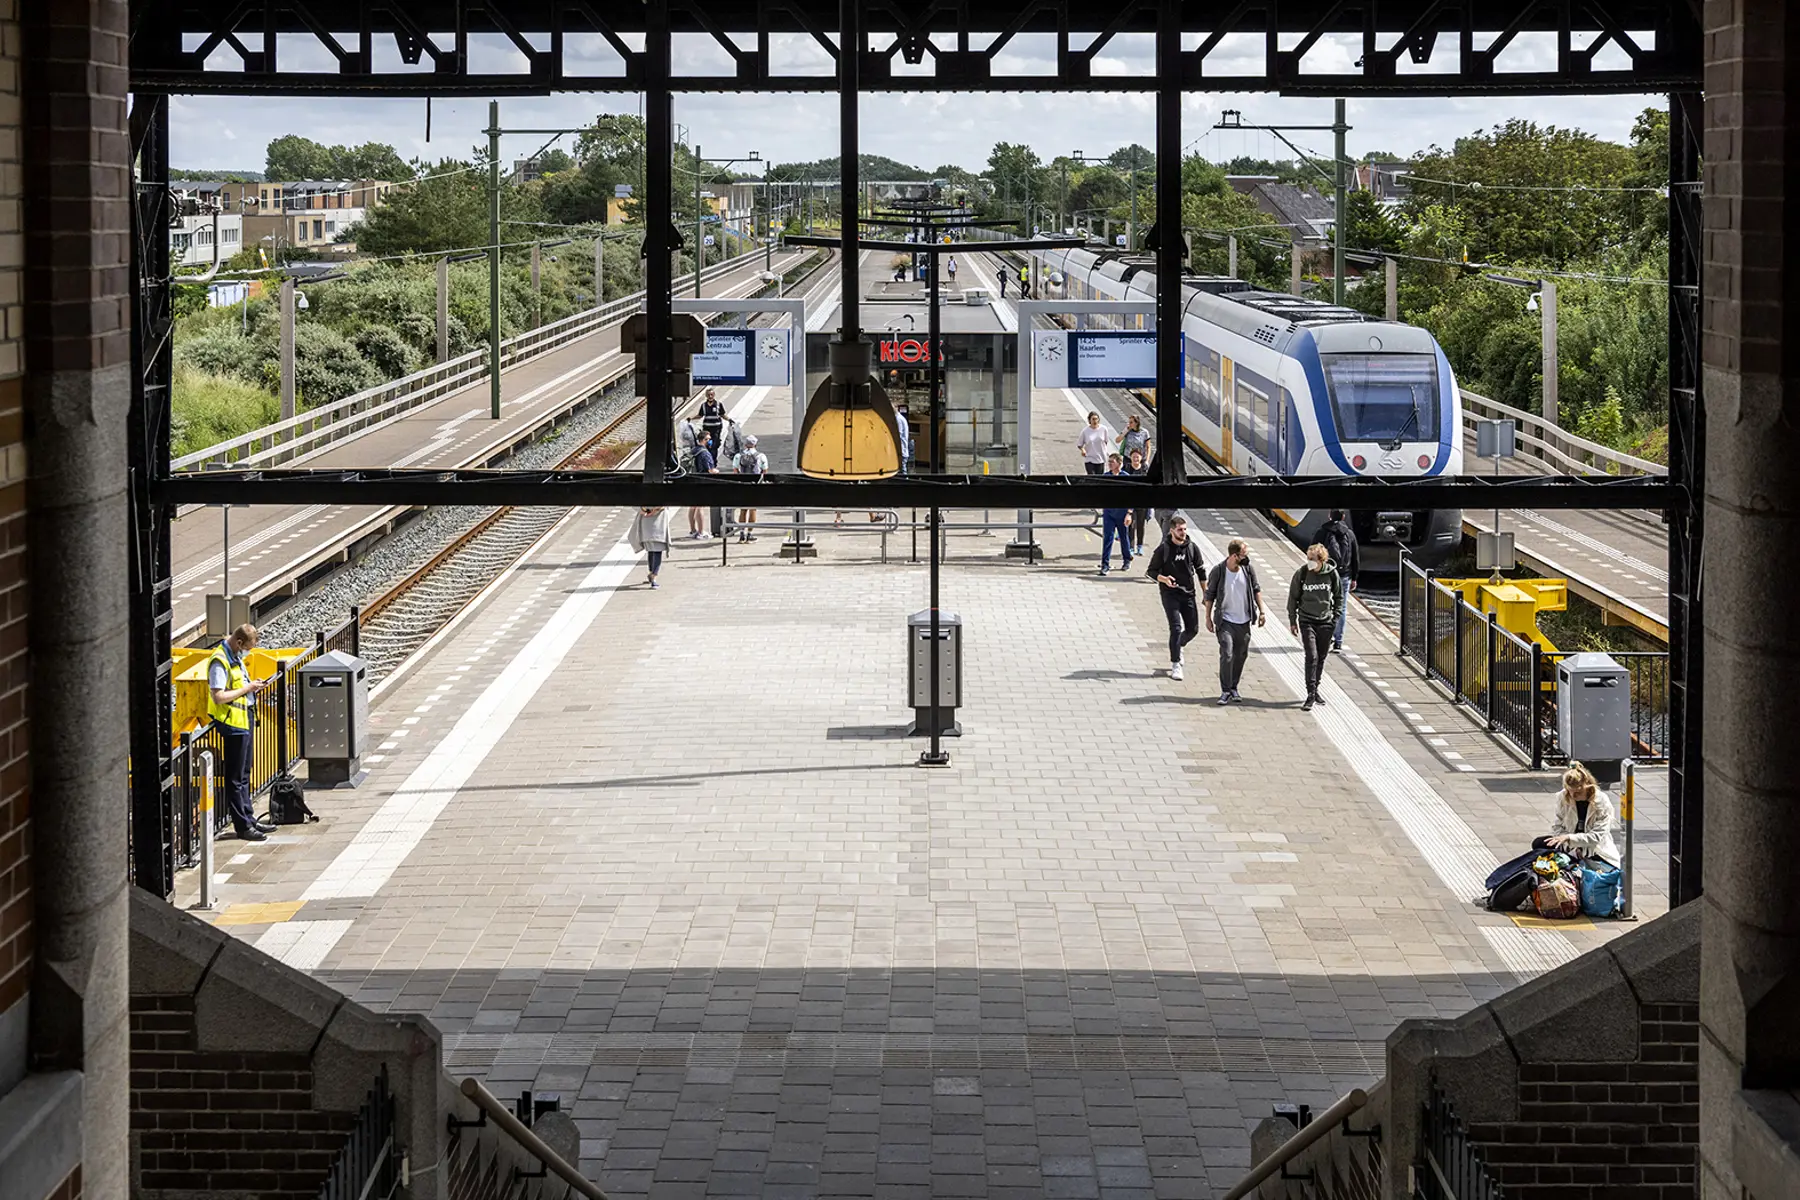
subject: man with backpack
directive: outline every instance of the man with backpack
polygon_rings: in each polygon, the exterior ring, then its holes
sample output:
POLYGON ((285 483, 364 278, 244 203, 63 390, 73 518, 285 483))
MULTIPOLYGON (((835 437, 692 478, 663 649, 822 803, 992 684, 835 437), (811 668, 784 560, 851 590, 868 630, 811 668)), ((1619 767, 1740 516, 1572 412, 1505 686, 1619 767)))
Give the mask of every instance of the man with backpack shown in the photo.
MULTIPOLYGON (((765 475, 768 467, 767 457, 757 450, 758 440, 755 435, 747 435, 742 438, 742 448, 734 458, 734 466, 737 474, 742 477, 750 477, 760 482, 765 475)), ((757 510, 753 508, 739 509, 738 516, 740 528, 738 542, 748 542, 757 540, 752 528, 757 518, 757 510)))
POLYGON ((1146 574, 1158 581, 1160 595, 1169 628, 1170 680, 1183 680, 1182 648, 1197 635, 1199 627, 1197 599, 1206 572, 1198 546, 1188 536, 1186 517, 1174 515, 1167 526, 1168 535, 1150 556, 1146 574))
POLYGON ((1333 509, 1328 521, 1320 527, 1317 537, 1318 544, 1323 545, 1338 571, 1339 587, 1332 651, 1341 651, 1346 624, 1348 594, 1356 590, 1356 581, 1360 570, 1358 541, 1346 518, 1345 510, 1333 509))

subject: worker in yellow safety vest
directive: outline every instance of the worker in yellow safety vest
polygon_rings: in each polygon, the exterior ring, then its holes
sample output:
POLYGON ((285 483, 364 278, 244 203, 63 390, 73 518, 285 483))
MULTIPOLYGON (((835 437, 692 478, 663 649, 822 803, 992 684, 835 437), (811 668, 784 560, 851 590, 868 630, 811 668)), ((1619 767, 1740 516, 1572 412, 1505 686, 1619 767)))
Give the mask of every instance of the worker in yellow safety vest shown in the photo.
POLYGON ((252 758, 252 735, 254 724, 254 696, 269 684, 271 680, 252 680, 245 667, 245 655, 259 643, 257 627, 247 624, 236 629, 213 650, 208 663, 208 718, 221 735, 226 809, 240 841, 264 841, 274 825, 257 820, 250 800, 249 781, 252 758))

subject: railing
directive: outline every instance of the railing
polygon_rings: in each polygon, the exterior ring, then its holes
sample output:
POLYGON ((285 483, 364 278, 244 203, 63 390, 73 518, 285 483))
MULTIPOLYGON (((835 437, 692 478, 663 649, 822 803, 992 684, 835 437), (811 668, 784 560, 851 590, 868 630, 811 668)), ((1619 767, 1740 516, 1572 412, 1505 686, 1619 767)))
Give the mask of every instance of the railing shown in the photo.
POLYGON ((1619 475, 1667 475, 1667 467, 1616 450, 1570 433, 1538 415, 1514 408, 1463 389, 1460 393, 1465 430, 1472 430, 1478 419, 1511 419, 1518 423, 1517 442, 1524 452, 1561 472, 1577 474, 1600 473, 1619 475))
POLYGON ((462 1095, 476 1105, 481 1114, 480 1122, 461 1122, 452 1115, 451 1126, 453 1131, 465 1125, 486 1124, 490 1119, 517 1144, 540 1162, 543 1171, 556 1176, 572 1191, 590 1200, 607 1200, 606 1194, 540 1138, 474 1077, 462 1079, 459 1089, 462 1095))
POLYGON ((319 1200, 383 1200, 392 1195, 398 1183, 399 1167, 395 1135, 396 1123, 395 1100, 388 1086, 385 1063, 359 1112, 348 1139, 331 1166, 327 1179, 318 1192, 319 1200))
POLYGON ((1434 1080, 1421 1110, 1420 1160, 1414 1172, 1414 1200, 1504 1200, 1505 1193, 1489 1174, 1476 1148, 1471 1142, 1459 1117, 1434 1080))
MULTIPOLYGON (((1553 664, 1567 655, 1548 651, 1497 625, 1496 615, 1475 609, 1460 594, 1438 584, 1402 551, 1400 563, 1400 655, 1417 663, 1424 678, 1443 684, 1459 703, 1466 703, 1485 717, 1488 729, 1519 749, 1535 770, 1566 757, 1557 742, 1557 691, 1553 664)), ((1632 759, 1643 763, 1666 760, 1669 695, 1667 651, 1612 652, 1611 656, 1630 672, 1632 759)))
MULTIPOLYGON (((1367 1095, 1363 1089, 1358 1088, 1341 1098, 1285 1142, 1260 1163, 1224 1196, 1221 1200, 1239 1200, 1252 1194, 1259 1186, 1320 1139, 1330 1134, 1341 1125, 1347 1129, 1349 1116, 1362 1108, 1367 1101, 1367 1095)), ((1377 1129, 1370 1136, 1380 1136, 1377 1129)))
MULTIPOLYGON (((171 467, 177 471, 218 466, 271 466, 295 461, 379 423, 487 378, 487 349, 482 348, 258 429, 173 460, 171 467)), ((501 369, 601 330, 641 309, 645 293, 641 291, 502 340, 501 369)), ((738 269, 761 255, 759 250, 705 268, 703 280, 738 269)), ((674 281, 677 290, 693 280, 691 273, 674 281)))

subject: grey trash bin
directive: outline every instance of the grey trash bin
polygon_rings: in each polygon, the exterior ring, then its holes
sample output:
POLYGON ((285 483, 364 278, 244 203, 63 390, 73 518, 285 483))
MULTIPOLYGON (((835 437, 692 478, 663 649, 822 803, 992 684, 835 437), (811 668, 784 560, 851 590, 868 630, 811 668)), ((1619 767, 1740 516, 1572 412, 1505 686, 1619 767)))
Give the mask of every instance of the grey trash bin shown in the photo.
POLYGON ((1573 653, 1556 665, 1558 743, 1569 758, 1583 761, 1605 782, 1617 782, 1622 764, 1631 754, 1631 684, 1629 671, 1606 653, 1573 653))
POLYGON ((368 667, 364 660, 340 651, 331 651, 300 667, 300 754, 308 760, 308 780, 311 787, 355 786, 361 781, 360 758, 366 747, 369 723, 368 667))
MULTIPOLYGON (((932 733, 931 638, 932 613, 928 609, 908 616, 908 690, 910 704, 915 713, 914 723, 907 733, 914 736, 928 736, 932 733)), ((939 610, 938 708, 941 722, 939 736, 960 736, 961 730, 954 716, 961 703, 962 623, 959 614, 939 610)))

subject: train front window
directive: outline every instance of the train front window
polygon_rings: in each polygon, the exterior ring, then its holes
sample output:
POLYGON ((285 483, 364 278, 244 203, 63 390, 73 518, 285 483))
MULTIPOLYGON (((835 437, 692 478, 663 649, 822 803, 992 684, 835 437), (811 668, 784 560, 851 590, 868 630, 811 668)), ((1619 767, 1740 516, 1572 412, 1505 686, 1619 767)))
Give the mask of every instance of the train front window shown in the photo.
POLYGON ((1325 354, 1321 359, 1339 435, 1342 441, 1403 442, 1437 442, 1440 428, 1438 364, 1434 355, 1376 353, 1368 354, 1325 354))

